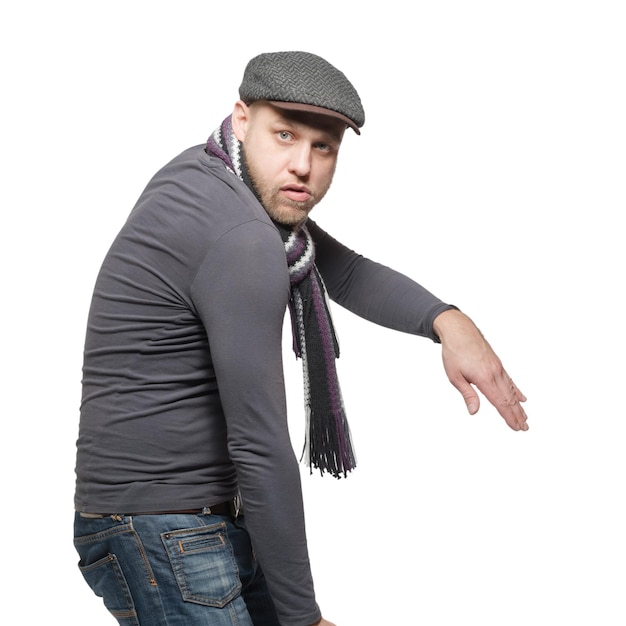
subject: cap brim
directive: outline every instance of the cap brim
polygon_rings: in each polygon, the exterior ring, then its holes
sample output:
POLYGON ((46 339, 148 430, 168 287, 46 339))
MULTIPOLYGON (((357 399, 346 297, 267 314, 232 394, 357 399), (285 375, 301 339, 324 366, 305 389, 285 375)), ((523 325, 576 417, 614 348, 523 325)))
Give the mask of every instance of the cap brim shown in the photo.
POLYGON ((340 120, 345 123, 348 127, 352 128, 357 135, 361 135, 359 128, 351 119, 344 115, 335 111, 326 108, 313 105, 299 103, 280 101, 276 101, 270 100, 269 103, 278 108, 294 111, 300 111, 332 118, 340 120))

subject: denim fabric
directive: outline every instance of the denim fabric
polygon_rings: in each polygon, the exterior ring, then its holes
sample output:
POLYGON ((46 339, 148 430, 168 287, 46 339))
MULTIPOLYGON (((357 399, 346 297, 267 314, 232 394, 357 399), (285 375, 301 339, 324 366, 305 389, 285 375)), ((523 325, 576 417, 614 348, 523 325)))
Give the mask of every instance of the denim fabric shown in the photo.
POLYGON ((76 512, 74 527, 74 543, 80 557, 79 568, 94 593, 102 598, 106 607, 122 626, 278 626, 279 622, 262 573, 254 555, 243 517, 233 521, 229 516, 180 514, 127 516, 119 515, 93 519, 83 518, 76 512))

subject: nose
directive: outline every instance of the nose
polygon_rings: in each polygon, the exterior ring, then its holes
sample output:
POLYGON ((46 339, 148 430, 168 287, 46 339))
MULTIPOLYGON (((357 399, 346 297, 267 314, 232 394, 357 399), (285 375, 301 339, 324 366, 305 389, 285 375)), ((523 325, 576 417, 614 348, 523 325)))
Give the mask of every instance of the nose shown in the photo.
POLYGON ((289 171, 300 178, 308 176, 311 170, 311 147, 302 143, 292 147, 294 148, 290 151, 289 167, 289 171))

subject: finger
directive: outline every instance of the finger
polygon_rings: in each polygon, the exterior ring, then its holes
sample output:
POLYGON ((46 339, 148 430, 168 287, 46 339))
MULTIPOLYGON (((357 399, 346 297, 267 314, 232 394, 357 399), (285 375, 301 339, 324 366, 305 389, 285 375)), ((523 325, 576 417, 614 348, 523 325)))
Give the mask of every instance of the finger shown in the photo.
POLYGON ((464 379, 453 380, 449 380, 455 388, 460 392, 465 402, 468 412, 472 415, 476 414, 480 407, 480 400, 478 395, 474 388, 464 379))
POLYGON ((520 402, 526 402, 527 398, 523 392, 513 383, 514 388, 515 390, 516 396, 520 402))
POLYGON ((528 430, 527 416, 521 402, 525 401, 525 397, 522 395, 523 401, 516 393, 512 399, 508 399, 502 403, 499 407, 497 406, 499 412, 509 426, 515 430, 528 430))
POLYGON ((470 386, 470 391, 462 394, 468 411, 470 415, 475 415, 478 411, 480 407, 480 400, 478 395, 470 386))
POLYGON ((519 402, 514 403, 516 404, 508 406, 506 409, 499 411, 506 422, 513 430, 528 430, 527 417, 523 408, 519 402))
POLYGON ((509 427, 516 431, 521 430, 528 430, 527 420, 527 416, 521 404, 527 399, 516 386, 512 380, 504 371, 502 376, 478 387, 481 392, 498 411, 509 427))
POLYGON ((511 378, 507 375, 509 383, 514 399, 512 405, 515 421, 520 430, 528 430, 527 415, 521 403, 526 402, 527 398, 515 384, 511 378))

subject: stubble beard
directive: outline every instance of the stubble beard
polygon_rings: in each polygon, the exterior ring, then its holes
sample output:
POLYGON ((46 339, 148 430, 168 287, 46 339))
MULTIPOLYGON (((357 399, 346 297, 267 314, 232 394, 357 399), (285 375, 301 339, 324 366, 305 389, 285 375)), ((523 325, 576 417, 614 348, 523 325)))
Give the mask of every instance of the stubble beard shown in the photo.
POLYGON ((267 213, 274 222, 292 228, 297 228, 305 222, 314 206, 318 203, 319 199, 313 198, 304 202, 300 202, 292 200, 281 195, 279 186, 272 186, 263 181, 261 177, 257 175, 254 168, 246 157, 244 150, 242 155, 247 172, 255 194, 257 198, 267 213))

